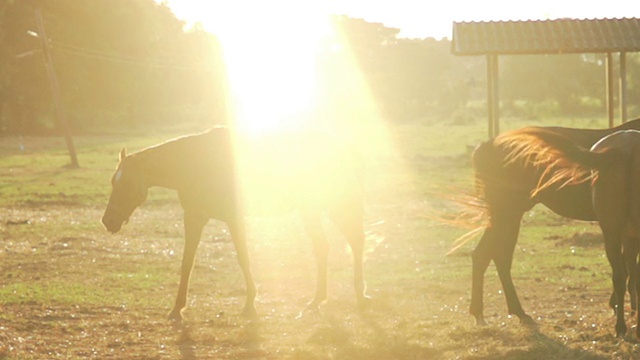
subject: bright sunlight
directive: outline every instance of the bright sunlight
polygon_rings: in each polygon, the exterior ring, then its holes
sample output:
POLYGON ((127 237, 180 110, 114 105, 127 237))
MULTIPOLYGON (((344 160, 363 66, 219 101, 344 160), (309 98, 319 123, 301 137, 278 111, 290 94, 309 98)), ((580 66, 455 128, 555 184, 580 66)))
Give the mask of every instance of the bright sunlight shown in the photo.
MULTIPOLYGON (((208 7, 204 3, 197 3, 199 17, 205 28, 218 37, 222 45, 229 82, 229 101, 236 127, 244 132, 255 134, 267 131, 300 130, 311 126, 346 136, 352 141, 365 138, 371 144, 387 140, 380 138, 384 132, 379 116, 366 84, 339 30, 331 22, 329 6, 320 2, 300 2, 288 0, 278 0, 269 2, 235 1, 208 7)), ((190 2, 172 2, 171 6, 184 13, 197 13, 180 7, 187 7, 190 2)))
POLYGON ((321 39, 329 34, 330 29, 328 18, 314 11, 314 7, 296 6, 294 2, 284 7, 272 3, 252 3, 250 9, 242 1, 228 6, 225 17, 217 16, 210 22, 218 22, 213 27, 222 44, 229 80, 231 101, 236 125, 239 129, 254 133, 298 126, 300 121, 308 112, 312 104, 317 72, 316 65, 318 46, 321 39), (289 11, 283 12, 283 8, 289 11))
POLYGON ((201 10, 199 14, 204 27, 218 37, 221 42, 228 79, 228 102, 229 114, 237 131, 242 135, 238 146, 239 162, 243 169, 244 189, 249 192, 248 197, 259 203, 271 203, 280 191, 273 189, 272 184, 281 184, 281 190, 292 192, 301 180, 298 174, 283 175, 293 168, 304 169, 314 165, 314 174, 332 174, 334 163, 320 160, 319 150, 330 153, 335 140, 352 146, 365 159, 394 156, 394 149, 390 144, 389 135, 364 78, 340 28, 320 2, 305 3, 282 0, 265 3, 238 1, 216 6, 216 11, 201 10), (310 138, 309 133, 321 134, 320 138, 325 138, 329 133, 333 141, 298 140, 310 138), (265 134, 271 134, 265 142, 265 134))

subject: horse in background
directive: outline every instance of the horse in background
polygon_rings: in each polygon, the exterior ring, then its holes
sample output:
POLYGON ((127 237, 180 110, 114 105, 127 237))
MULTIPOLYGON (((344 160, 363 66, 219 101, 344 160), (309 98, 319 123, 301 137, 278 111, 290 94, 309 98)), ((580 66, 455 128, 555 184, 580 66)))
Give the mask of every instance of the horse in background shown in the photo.
MULTIPOLYGON (((491 261, 494 261, 504 292, 509 314, 515 315, 525 324, 534 325, 535 321, 525 312, 518 298, 511 274, 513 256, 519 233, 522 216, 536 204, 541 203, 559 215, 573 219, 589 221, 597 221, 597 216, 592 205, 590 174, 585 173, 580 165, 569 160, 560 158, 548 164, 538 162, 527 156, 518 156, 526 153, 518 140, 536 138, 539 129, 571 139, 577 146, 588 149, 602 138, 617 131, 631 129, 640 129, 640 119, 636 119, 613 128, 605 129, 586 129, 559 127, 529 127, 504 133, 479 145, 473 153, 473 161, 476 183, 487 219, 483 234, 472 254, 472 287, 470 312, 475 318, 478 325, 486 324, 483 313, 483 293, 484 275, 491 261), (581 181, 575 180, 565 184, 548 180, 566 173, 582 174, 581 181), (544 188, 539 185, 548 184, 544 188)), ((554 146, 544 148, 550 152, 554 152, 554 146)))
POLYGON ((255 193, 255 186, 266 186, 261 192, 282 191, 284 202, 296 207, 300 213, 307 235, 311 238, 317 263, 317 280, 316 293, 308 308, 316 308, 327 299, 327 267, 328 245, 322 226, 322 215, 326 213, 351 245, 354 261, 354 282, 358 307, 363 308, 367 300, 363 272, 363 249, 364 245, 363 208, 360 168, 346 146, 339 146, 335 139, 314 137, 315 141, 310 141, 308 136, 269 144, 276 147, 294 144, 293 149, 274 151, 266 149, 271 156, 246 157, 246 142, 237 140, 232 131, 224 127, 216 127, 206 132, 174 139, 129 155, 122 149, 116 170, 111 179, 112 191, 102 221, 106 229, 112 233, 118 232, 136 208, 144 202, 149 188, 157 186, 176 190, 184 213, 185 242, 178 293, 170 318, 180 321, 186 304, 190 278, 196 252, 204 226, 212 218, 225 222, 233 239, 246 287, 246 299, 243 314, 250 317, 258 316, 255 307, 256 287, 252 276, 246 240, 245 220, 248 197, 255 193), (257 165, 255 159, 274 161, 280 160, 279 174, 272 178, 267 172, 275 166, 264 166, 258 171, 250 172, 245 169, 257 165), (247 184, 254 189, 243 189, 247 184))
MULTIPOLYGON (((625 283, 628 277, 628 287, 632 300, 640 290, 638 259, 638 250, 640 243, 640 170, 640 130, 621 130, 604 137, 589 149, 579 146, 571 138, 539 128, 535 133, 529 133, 528 139, 523 138, 518 141, 519 152, 513 156, 533 159, 542 166, 551 166, 555 163, 567 161, 580 166, 569 172, 559 173, 539 185, 539 189, 552 186, 569 186, 583 181, 591 173, 593 191, 592 196, 593 208, 603 234, 607 258, 612 268, 612 278, 614 290, 613 302, 616 315, 616 335, 622 336, 628 331, 624 319, 624 309, 625 283)), ((636 312, 637 324, 640 324, 640 312, 636 312)), ((640 338, 640 328, 636 326, 636 336, 640 338)))

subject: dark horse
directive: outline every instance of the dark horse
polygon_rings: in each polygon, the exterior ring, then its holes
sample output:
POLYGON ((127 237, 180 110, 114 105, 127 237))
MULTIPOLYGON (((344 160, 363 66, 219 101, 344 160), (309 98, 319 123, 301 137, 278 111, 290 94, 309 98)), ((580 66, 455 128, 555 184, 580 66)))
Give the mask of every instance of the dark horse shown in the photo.
MULTIPOLYGON (((250 269, 244 220, 245 210, 244 200, 251 191, 245 192, 242 185, 248 181, 243 176, 244 166, 254 165, 237 160, 237 150, 232 131, 223 127, 217 127, 203 133, 179 138, 127 155, 124 149, 120 152, 120 160, 112 179, 112 191, 102 222, 110 233, 118 232, 136 208, 144 202, 150 187, 159 186, 176 190, 184 213, 185 243, 178 294, 170 318, 180 320, 186 304, 190 276, 203 228, 212 217, 226 223, 234 242, 240 266, 245 277, 247 297, 243 314, 252 317, 257 315, 254 303, 256 290, 250 269)), ((359 167, 352 161, 356 158, 346 152, 346 147, 335 146, 332 142, 323 140, 312 142, 302 139, 296 143, 296 148, 273 153, 289 162, 282 165, 278 169, 288 172, 277 178, 286 181, 286 196, 299 209, 307 234, 312 240, 318 268, 317 287, 315 297, 309 304, 310 309, 317 307, 327 298, 327 266, 328 244, 322 228, 322 214, 326 213, 351 244, 354 260, 354 280, 358 306, 363 307, 367 299, 363 277, 363 251, 364 241, 362 196, 358 173, 359 167), (313 146, 306 158, 297 158, 286 155, 300 152, 303 146, 313 146)), ((258 180, 267 183, 268 173, 254 173, 258 180)))
MULTIPOLYGON (((475 318, 477 324, 485 324, 483 313, 483 289, 484 275, 488 266, 493 259, 505 294, 509 314, 515 315, 525 324, 535 324, 534 320, 524 311, 518 298, 511 275, 512 260, 523 214, 539 202, 543 204, 561 216, 579 220, 596 221, 597 217, 592 205, 591 194, 591 186, 588 175, 584 175, 584 181, 575 181, 565 184, 558 182, 547 182, 560 173, 579 171, 577 163, 569 161, 556 161, 549 164, 539 163, 526 156, 517 157, 525 149, 519 147, 518 140, 524 137, 534 136, 539 127, 530 127, 501 134, 479 145, 473 155, 476 182, 486 206, 488 221, 484 232, 472 255, 472 291, 470 312, 475 318), (540 187, 545 182, 548 186, 540 187)), ((544 127, 545 131, 571 139, 577 146, 588 149, 605 136, 620 130, 633 129, 640 129, 640 119, 635 119, 614 128, 604 129, 582 129, 558 127, 544 127)))
MULTIPOLYGON (((587 173, 592 175, 592 195, 593 207, 604 237, 606 254, 612 269, 612 278, 615 298, 613 303, 616 311, 616 334, 623 337, 627 330, 624 318, 624 309, 625 281, 629 278, 629 292, 634 296, 640 289, 637 264, 638 248, 640 240, 640 193, 638 187, 640 183, 640 130, 624 130, 605 136, 589 149, 578 145, 570 138, 538 128, 536 132, 530 132, 528 141, 523 138, 518 141, 518 152, 515 156, 533 159, 542 166, 549 166, 557 162, 569 162, 578 164, 582 167, 560 173, 546 182, 540 184, 540 189, 558 184, 567 186, 574 183, 582 183, 587 173)), ((640 328, 636 326, 636 336, 640 336, 640 328)), ((640 312, 637 312, 637 320, 640 325, 640 312)))

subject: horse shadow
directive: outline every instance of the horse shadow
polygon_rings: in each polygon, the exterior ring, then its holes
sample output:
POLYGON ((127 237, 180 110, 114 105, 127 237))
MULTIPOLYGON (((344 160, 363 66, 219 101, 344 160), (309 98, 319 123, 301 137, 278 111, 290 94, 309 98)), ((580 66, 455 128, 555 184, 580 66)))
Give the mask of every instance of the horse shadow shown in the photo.
MULTIPOLYGON (((221 345, 214 339, 199 339, 201 324, 187 324, 184 322, 174 322, 173 329, 176 333, 176 346, 182 360, 193 360, 211 358, 206 352, 205 347, 221 345), (208 345, 204 346, 205 342, 208 345)), ((261 358, 264 353, 262 349, 261 332, 261 325, 259 321, 251 321, 241 326, 240 343, 240 347, 245 357, 254 358, 261 358)))
MULTIPOLYGON (((331 313, 315 312, 315 315, 305 315, 306 320, 295 319, 307 334, 306 342, 309 346, 299 348, 292 354, 293 358, 317 359, 317 347, 331 350, 333 359, 438 359, 450 357, 452 351, 464 351, 454 355, 459 359, 488 360, 571 359, 594 360, 605 360, 609 357, 596 354, 588 350, 570 347, 561 341, 543 333, 536 327, 530 327, 525 337, 526 347, 518 346, 498 354, 479 355, 457 346, 453 349, 449 346, 433 347, 418 343, 407 335, 397 331, 385 329, 380 323, 375 314, 361 314, 345 318, 331 313), (362 332, 368 332, 367 341, 362 341, 362 332), (360 326, 353 327, 356 322, 360 322, 360 326), (548 354, 558 354, 552 358, 548 354)), ((201 338, 202 323, 194 324, 177 323, 174 327, 177 335, 176 345, 182 360, 193 360, 209 358, 206 347, 220 347, 235 346, 234 352, 244 358, 269 358, 269 351, 263 348, 262 322, 258 321, 251 321, 240 325, 233 325, 239 327, 241 340, 232 345, 209 338, 201 338)), ((488 326, 483 328, 473 327, 468 330, 450 332, 452 342, 465 341, 470 338, 483 338, 489 341, 501 342, 520 341, 511 339, 505 331, 488 326)))
MULTIPOLYGON (((529 326, 528 333, 525 338, 528 345, 526 348, 513 346, 513 349, 497 354, 479 355, 481 354, 470 354, 458 358, 462 359, 485 360, 522 360, 537 359, 560 360, 571 359, 594 360, 603 360, 610 359, 610 357, 596 354, 588 350, 571 347, 556 338, 547 335, 541 332, 537 326, 529 326)), ((498 343, 505 343, 511 341, 519 341, 510 339, 508 334, 491 326, 480 328, 476 327, 469 331, 465 331, 457 334, 458 337, 463 338, 477 337, 498 343)))
POLYGON ((192 330, 190 327, 181 325, 177 327, 178 336, 176 343, 182 360, 197 360, 196 351, 196 342, 193 338, 192 334, 192 330))
MULTIPOLYGON (((361 313, 353 318, 344 319, 332 314, 319 314, 321 320, 314 326, 307 339, 307 343, 332 350, 333 358, 342 359, 436 359, 443 358, 444 354, 438 349, 421 346, 417 343, 413 343, 405 336, 396 332, 392 334, 379 324, 375 314, 361 313), (362 331, 369 332, 373 335, 365 342, 359 341, 362 331), (355 330, 353 324, 359 321, 362 326, 355 330)), ((299 353, 299 358, 314 358, 313 353, 306 357, 304 353, 299 353)))

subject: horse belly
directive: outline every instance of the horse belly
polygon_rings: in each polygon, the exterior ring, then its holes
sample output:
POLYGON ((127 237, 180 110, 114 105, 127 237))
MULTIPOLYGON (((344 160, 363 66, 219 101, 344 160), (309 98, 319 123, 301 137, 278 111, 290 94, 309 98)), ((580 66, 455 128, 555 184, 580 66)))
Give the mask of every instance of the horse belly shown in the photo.
POLYGON ((559 189, 549 189, 538 195, 538 199, 541 203, 560 216, 578 220, 591 221, 597 220, 593 205, 591 193, 591 187, 589 182, 578 185, 572 185, 559 189))
POLYGON ((301 208, 323 210, 331 206, 345 197, 352 198, 360 185, 358 171, 354 157, 345 146, 334 139, 314 135, 302 138, 290 137, 277 137, 276 141, 256 142, 247 154, 241 174, 241 182, 248 213, 258 215, 281 214, 301 208))

